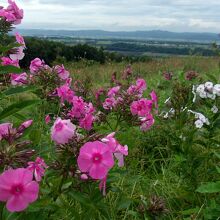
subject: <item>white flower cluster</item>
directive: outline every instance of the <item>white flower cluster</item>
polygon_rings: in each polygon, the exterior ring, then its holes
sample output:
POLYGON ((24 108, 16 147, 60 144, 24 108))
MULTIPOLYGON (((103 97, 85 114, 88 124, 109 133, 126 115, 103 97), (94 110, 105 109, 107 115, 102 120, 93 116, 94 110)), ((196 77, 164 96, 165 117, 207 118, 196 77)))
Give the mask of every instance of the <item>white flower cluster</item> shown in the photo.
POLYGON ((195 124, 196 128, 202 128, 204 124, 209 125, 210 125, 210 123, 208 119, 209 118, 207 118, 201 113, 200 113, 190 110, 187 111, 195 115, 195 117, 197 120, 196 119, 195 124))
POLYGON ((193 101, 194 103, 196 99, 196 95, 199 95, 200 98, 209 98, 213 100, 217 99, 216 98, 216 96, 220 96, 220 84, 216 84, 215 86, 212 82, 206 82, 205 84, 201 84, 197 86, 198 87, 193 86, 193 90, 192 91, 194 95, 193 101))

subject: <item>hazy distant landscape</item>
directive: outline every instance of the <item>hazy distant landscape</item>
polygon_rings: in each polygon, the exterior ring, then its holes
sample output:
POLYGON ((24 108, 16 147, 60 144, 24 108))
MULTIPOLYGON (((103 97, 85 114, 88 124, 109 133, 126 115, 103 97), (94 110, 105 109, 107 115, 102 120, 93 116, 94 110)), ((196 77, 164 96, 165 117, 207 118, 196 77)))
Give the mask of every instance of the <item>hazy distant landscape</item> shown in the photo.
POLYGON ((216 54, 213 50, 213 43, 220 44, 220 38, 218 34, 214 33, 180 33, 156 30, 154 31, 146 31, 124 32, 113 32, 98 30, 83 30, 79 31, 61 30, 51 30, 29 29, 22 29, 18 31, 24 35, 24 36, 35 37, 52 41, 56 41, 64 43, 68 45, 86 44, 100 48, 101 47, 106 51, 120 53, 124 55, 141 56, 162 56, 179 55, 183 56, 188 55, 192 55, 212 56, 216 54))

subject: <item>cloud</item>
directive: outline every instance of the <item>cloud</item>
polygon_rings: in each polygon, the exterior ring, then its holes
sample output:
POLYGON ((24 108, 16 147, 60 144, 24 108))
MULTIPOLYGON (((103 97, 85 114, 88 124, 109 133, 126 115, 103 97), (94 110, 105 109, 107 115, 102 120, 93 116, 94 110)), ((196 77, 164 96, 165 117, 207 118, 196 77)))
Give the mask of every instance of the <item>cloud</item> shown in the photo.
MULTIPOLYGON (((25 9, 25 18, 21 27, 48 28, 82 29, 93 29, 116 30, 140 30, 159 29, 175 31, 205 31, 218 32, 220 20, 219 14, 220 0, 211 0, 207 1, 201 0, 119 0, 121 1, 115 0, 15 0, 19 5, 25 9)), ((0 6, 2 1, 7 2, 4 0, 0 0, 0 6)))

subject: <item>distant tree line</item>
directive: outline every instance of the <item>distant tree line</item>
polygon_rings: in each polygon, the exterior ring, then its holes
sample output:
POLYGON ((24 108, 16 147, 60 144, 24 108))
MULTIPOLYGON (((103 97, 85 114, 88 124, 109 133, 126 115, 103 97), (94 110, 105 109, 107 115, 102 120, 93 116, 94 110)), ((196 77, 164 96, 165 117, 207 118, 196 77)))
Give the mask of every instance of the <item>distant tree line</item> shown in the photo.
POLYGON ((215 56, 216 54, 216 52, 212 49, 205 48, 199 47, 178 47, 178 45, 176 46, 166 46, 146 45, 142 45, 127 43, 112 43, 114 44, 110 44, 105 47, 106 50, 122 52, 127 52, 127 51, 135 53, 146 53, 146 52, 162 54, 184 55, 194 55, 211 56, 215 56))

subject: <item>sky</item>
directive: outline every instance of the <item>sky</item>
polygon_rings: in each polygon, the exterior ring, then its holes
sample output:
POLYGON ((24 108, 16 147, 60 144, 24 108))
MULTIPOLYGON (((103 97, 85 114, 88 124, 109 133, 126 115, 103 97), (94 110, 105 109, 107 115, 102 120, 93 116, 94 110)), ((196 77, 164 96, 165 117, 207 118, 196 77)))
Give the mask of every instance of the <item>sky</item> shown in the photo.
MULTIPOLYGON (((153 30, 164 30, 180 32, 211 32, 220 33, 220 15, 219 11, 220 7, 220 0, 137 0, 15 0, 19 7, 24 9, 25 16, 23 21, 19 28, 59 29, 78 30, 87 30, 93 29, 97 30, 120 31, 153 30)), ((8 5, 6 0, 0 0, 0 5, 4 6, 8 5)))

